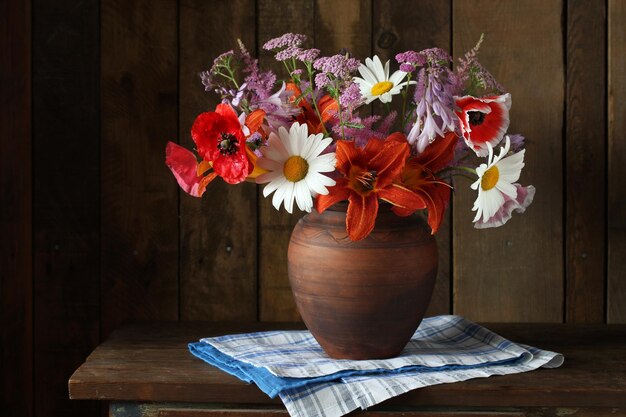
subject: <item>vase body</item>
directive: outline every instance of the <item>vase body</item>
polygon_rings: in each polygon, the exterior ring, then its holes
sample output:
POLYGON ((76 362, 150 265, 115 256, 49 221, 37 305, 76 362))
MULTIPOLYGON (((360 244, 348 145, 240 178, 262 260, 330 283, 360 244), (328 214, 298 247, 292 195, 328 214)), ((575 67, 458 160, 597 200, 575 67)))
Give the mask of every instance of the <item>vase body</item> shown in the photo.
POLYGON ((339 359, 371 359, 395 357, 402 351, 419 325, 430 302, 437 272, 438 258, 436 243, 424 220, 415 216, 398 217, 387 207, 381 206, 373 232, 362 241, 352 242, 346 234, 346 205, 342 202, 321 214, 314 212, 303 217, 295 227, 290 240, 288 255, 289 279, 298 309, 307 327, 329 356, 339 359))

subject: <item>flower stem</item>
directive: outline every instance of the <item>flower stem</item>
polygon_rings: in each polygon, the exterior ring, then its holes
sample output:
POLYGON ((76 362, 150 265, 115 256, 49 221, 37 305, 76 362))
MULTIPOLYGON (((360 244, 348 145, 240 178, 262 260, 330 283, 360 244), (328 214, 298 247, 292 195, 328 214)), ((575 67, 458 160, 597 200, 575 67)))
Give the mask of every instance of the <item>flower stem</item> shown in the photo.
POLYGON ((341 136, 344 141, 345 139, 345 133, 342 114, 342 109, 340 103, 338 106, 339 114, 339 118, 341 129, 341 136))
POLYGON ((237 89, 239 89, 239 85, 236 80, 235 77, 234 73, 230 67, 231 66, 226 67, 226 68, 230 75, 230 78, 234 84, 237 89))
POLYGON ((410 87, 411 73, 408 73, 407 78, 407 82, 406 89, 403 90, 403 102, 402 106, 401 123, 401 131, 404 132, 404 130, 406 122, 406 108, 408 96, 408 91, 410 87))
POLYGON ((318 117, 324 133, 328 136, 330 136, 325 126, 320 112, 317 103, 317 98, 315 94, 314 88, 313 73, 312 69, 311 64, 307 62, 306 64, 310 85, 309 87, 311 91, 311 95, 314 108, 318 117))
POLYGON ((460 170, 466 172, 475 176, 477 176, 476 170, 475 169, 463 166, 449 166, 451 167, 447 167, 437 173, 440 175, 447 172, 455 170, 460 170))

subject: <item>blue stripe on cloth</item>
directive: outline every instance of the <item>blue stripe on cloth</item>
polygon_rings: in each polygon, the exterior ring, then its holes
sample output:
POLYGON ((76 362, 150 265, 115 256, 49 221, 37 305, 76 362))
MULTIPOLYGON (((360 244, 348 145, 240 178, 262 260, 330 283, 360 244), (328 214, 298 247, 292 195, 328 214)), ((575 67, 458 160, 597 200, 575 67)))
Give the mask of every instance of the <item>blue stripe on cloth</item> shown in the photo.
POLYGON ((253 382, 264 392, 272 398, 283 391, 318 385, 323 382, 336 381, 352 376, 390 375, 411 372, 434 372, 447 370, 472 369, 489 365, 512 364, 528 360, 532 355, 523 349, 507 350, 512 343, 476 324, 457 316, 440 316, 425 319, 402 354, 403 360, 399 362, 394 359, 370 361, 336 361, 327 357, 309 332, 284 332, 276 331, 222 336, 189 344, 190 352, 206 362, 248 383, 253 382), (295 377, 288 372, 284 375, 277 375, 276 368, 285 369, 308 366, 315 370, 307 375, 295 377), (434 353, 436 357, 436 365, 423 364, 423 358, 434 353), (469 363, 464 357, 471 357, 469 363))
POLYGON ((459 365, 468 366, 492 363, 525 355, 529 356, 528 352, 484 328, 457 316, 440 316, 424 320, 408 345, 398 357, 384 360, 359 361, 341 360, 330 360, 308 331, 266 332, 224 336, 200 340, 236 360, 263 368, 277 376, 303 378, 325 376, 348 370, 368 370, 397 369, 412 365, 420 365, 430 368, 437 368, 447 365, 459 365))
POLYGON ((248 383, 256 383, 260 389, 271 397, 279 396, 292 417, 338 417, 358 408, 366 409, 389 398, 421 387, 470 379, 529 371, 540 367, 553 368, 563 364, 562 355, 509 341, 483 327, 458 316, 438 316, 424 320, 403 352, 397 358, 365 361, 333 360, 327 356, 308 331, 280 331, 230 335, 204 339, 188 345, 190 352, 204 361, 248 383))
MULTIPOLYGON (((464 365, 448 365, 436 367, 429 367, 418 365, 404 367, 396 369, 353 370, 340 371, 329 375, 308 378, 280 377, 273 374, 264 368, 254 366, 250 364, 236 360, 208 344, 201 342, 195 342, 188 345, 190 352, 207 363, 216 367, 248 383, 254 382, 264 393, 273 398, 282 391, 317 385, 322 382, 336 381, 346 377, 355 376, 367 376, 401 374, 407 372, 434 372, 446 370, 471 369, 482 367, 486 364, 464 365)), ((521 357, 492 362, 488 365, 501 365, 512 364, 526 360, 521 357)), ((314 388, 307 392, 316 392, 314 388)))

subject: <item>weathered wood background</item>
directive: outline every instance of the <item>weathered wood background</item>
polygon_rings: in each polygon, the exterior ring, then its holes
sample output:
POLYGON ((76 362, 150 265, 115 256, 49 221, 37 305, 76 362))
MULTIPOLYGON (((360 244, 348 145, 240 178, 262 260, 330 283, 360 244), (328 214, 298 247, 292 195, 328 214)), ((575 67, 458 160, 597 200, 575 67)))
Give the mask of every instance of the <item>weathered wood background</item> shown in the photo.
POLYGON ((265 65, 273 65, 271 55, 260 50, 261 43, 286 31, 305 33, 327 55, 348 47, 359 59, 375 54, 387 59, 404 50, 440 46, 458 56, 474 44, 482 31, 486 36, 480 59, 513 94, 511 130, 528 137, 527 165, 521 181, 537 186, 536 200, 524 216, 517 216, 500 230, 475 231, 471 225, 470 205, 475 195, 461 181, 438 239, 441 251, 439 276, 430 314, 455 313, 480 321, 569 322, 626 322, 626 104, 626 1, 540 0, 235 0, 231 1, 171 0, 0 0, 0 110, 0 319, 2 384, 0 402, 1 416, 98 416, 99 404, 67 401, 66 381, 71 373, 109 332, 127 320, 298 320, 286 278, 286 244, 297 217, 278 214, 251 183, 232 187, 215 182, 201 201, 182 194, 164 163, 164 150, 167 139, 190 145, 189 129, 196 114, 216 105, 215 97, 204 92, 196 73, 209 67, 213 58, 241 38, 265 65))

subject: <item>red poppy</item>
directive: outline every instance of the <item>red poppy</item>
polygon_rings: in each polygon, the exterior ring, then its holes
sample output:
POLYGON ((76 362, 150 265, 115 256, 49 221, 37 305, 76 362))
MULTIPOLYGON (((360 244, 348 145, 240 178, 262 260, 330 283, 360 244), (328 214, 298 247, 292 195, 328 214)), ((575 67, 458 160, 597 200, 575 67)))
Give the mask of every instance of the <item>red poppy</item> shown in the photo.
POLYGON ((253 168, 246 154, 246 146, 245 137, 236 114, 229 104, 219 104, 214 112, 206 112, 199 115, 196 119, 191 130, 192 138, 196 144, 198 152, 202 158, 212 163, 214 171, 228 183, 235 184, 244 181, 253 168))
MULTIPOLYGON (((302 109, 300 114, 295 118, 299 123, 308 125, 309 134, 316 134, 324 132, 324 124, 336 116, 339 110, 338 102, 329 95, 325 95, 317 101, 317 106, 320 112, 322 119, 321 121, 312 105, 306 100, 302 98, 298 102, 298 106, 302 109)), ((292 101, 294 101, 301 97, 302 94, 299 88, 293 83, 287 83, 286 90, 293 92, 292 101)))
POLYGON ((338 201, 349 200, 346 221, 346 229, 351 241, 357 241, 363 239, 369 235, 374 227, 378 209, 378 198, 394 205, 414 211, 422 204, 422 200, 414 193, 406 188, 394 182, 404 167, 406 160, 409 155, 410 149, 404 135, 396 133, 384 140, 376 139, 371 139, 364 148, 357 148, 353 142, 343 141, 337 141, 336 162, 337 171, 344 176, 337 178, 335 186, 329 187, 329 195, 319 195, 316 199, 316 209, 321 213, 338 201))
POLYGON ((511 105, 511 97, 509 93, 499 96, 491 96, 480 98, 476 98, 471 96, 455 97, 456 104, 460 110, 455 112, 461 124, 461 130, 466 143, 479 156, 486 156, 488 153, 488 142, 493 147, 497 145, 501 140, 509 127, 509 112, 511 105))
MULTIPOLYGON (((409 158, 397 181, 401 185, 415 193, 423 203, 418 209, 428 209, 428 222, 433 234, 437 232, 441 224, 445 210, 450 199, 450 186, 442 180, 436 177, 435 173, 447 166, 452 161, 457 141, 457 137, 454 133, 450 132, 443 137, 439 137, 418 156, 409 158)), ((394 207, 393 211, 400 216, 408 216, 416 210, 400 207, 394 207)))
POLYGON ((205 191, 207 186, 217 175, 214 171, 204 177, 204 173, 210 168, 210 164, 205 161, 198 163, 194 154, 185 148, 173 142, 168 142, 166 149, 166 164, 170 169, 176 178, 178 183, 183 190, 194 197, 201 197, 205 191))

